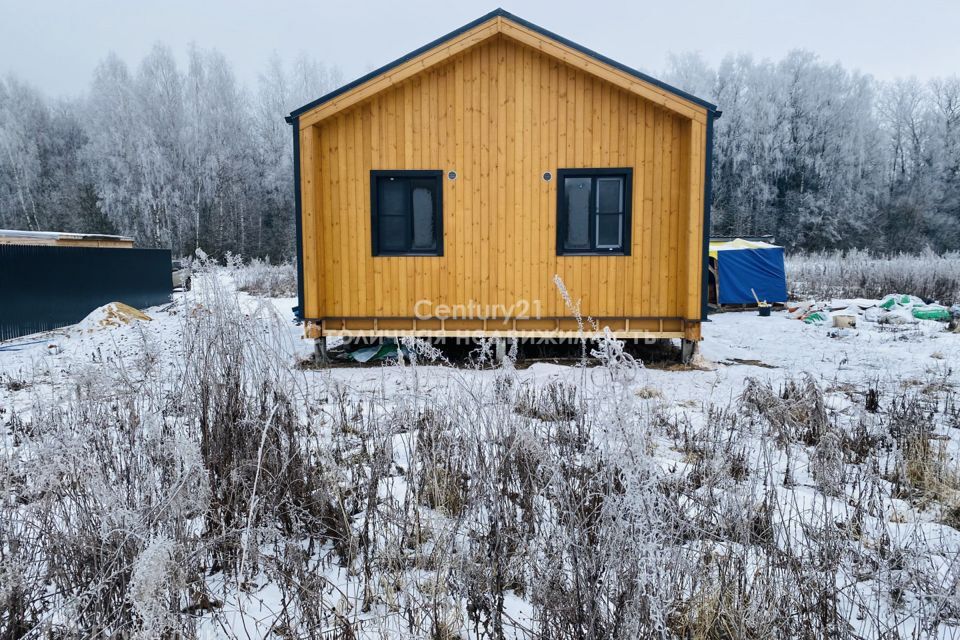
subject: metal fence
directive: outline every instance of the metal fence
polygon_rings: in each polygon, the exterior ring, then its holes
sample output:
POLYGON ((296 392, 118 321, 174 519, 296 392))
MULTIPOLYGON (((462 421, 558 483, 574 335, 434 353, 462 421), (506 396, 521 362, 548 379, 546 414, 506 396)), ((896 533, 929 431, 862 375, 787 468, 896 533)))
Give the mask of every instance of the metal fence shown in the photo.
POLYGON ((118 301, 137 308, 143 308, 169 302, 172 289, 171 252, 165 249, 89 248, 76 247, 0 245, 0 341, 74 324, 103 304, 118 301))

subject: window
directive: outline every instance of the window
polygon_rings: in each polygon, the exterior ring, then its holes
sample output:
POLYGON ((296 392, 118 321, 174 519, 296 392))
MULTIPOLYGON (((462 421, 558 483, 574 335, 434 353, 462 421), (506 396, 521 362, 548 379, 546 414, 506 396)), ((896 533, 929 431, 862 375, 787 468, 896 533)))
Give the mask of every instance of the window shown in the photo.
POLYGON ((630 207, 632 192, 632 169, 628 168, 610 169, 559 169, 558 174, 558 224, 557 255, 630 255, 630 207))
POLYGON ((371 171, 371 200, 373 256, 422 255, 439 256, 443 254, 442 211, 442 171, 371 171))

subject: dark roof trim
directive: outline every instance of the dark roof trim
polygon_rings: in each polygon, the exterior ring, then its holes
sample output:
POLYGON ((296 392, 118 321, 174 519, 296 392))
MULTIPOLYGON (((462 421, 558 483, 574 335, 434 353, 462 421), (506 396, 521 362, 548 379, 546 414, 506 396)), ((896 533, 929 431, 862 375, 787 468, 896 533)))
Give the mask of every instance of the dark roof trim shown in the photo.
POLYGON ((705 108, 710 111, 717 111, 717 106, 691 94, 616 61, 523 19, 501 9, 498 9, 492 13, 506 18, 523 26, 615 68, 653 85, 705 108))
POLYGON ((297 264, 297 291, 298 305, 295 312, 296 320, 303 321, 305 310, 304 278, 303 243, 303 227, 301 187, 300 134, 297 117, 287 121, 293 125, 292 129, 293 139, 293 174, 295 190, 295 231, 297 264))
POLYGON ((713 171, 714 133, 714 120, 719 117, 719 112, 714 113, 708 113, 706 125, 705 176, 704 185, 702 229, 703 236, 702 257, 702 278, 701 321, 709 322, 708 312, 709 290, 709 247, 711 236, 712 193, 713 171))
POLYGON ((396 67, 496 17, 502 17, 576 50, 597 60, 700 106, 719 116, 719 112, 715 105, 593 51, 499 8, 421 47, 392 62, 373 71, 291 112, 286 121, 291 124, 296 117, 339 96, 396 67))

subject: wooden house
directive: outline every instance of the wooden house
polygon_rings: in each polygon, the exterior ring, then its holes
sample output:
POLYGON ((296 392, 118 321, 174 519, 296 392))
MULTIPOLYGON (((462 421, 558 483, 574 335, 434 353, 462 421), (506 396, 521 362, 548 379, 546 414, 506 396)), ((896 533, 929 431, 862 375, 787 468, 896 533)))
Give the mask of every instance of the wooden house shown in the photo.
POLYGON ((300 314, 310 336, 490 336, 528 338, 571 338, 583 335, 571 307, 578 309, 587 335, 606 326, 620 338, 680 338, 688 346, 700 339, 705 310, 705 262, 709 208, 712 123, 719 113, 715 106, 589 50, 504 11, 499 9, 291 113, 295 163, 300 314))

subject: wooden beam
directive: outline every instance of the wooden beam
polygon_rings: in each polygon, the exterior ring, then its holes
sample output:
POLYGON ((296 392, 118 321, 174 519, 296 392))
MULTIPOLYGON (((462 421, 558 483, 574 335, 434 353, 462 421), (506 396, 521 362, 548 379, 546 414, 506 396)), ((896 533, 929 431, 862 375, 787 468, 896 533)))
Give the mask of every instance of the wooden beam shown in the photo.
POLYGON ((687 235, 685 243, 686 264, 687 264, 686 300, 683 311, 685 317, 690 319, 699 318, 701 314, 702 276, 703 272, 702 261, 703 236, 710 231, 703 228, 703 200, 705 173, 705 157, 706 129, 704 124, 694 121, 689 124, 690 128, 687 164, 685 173, 686 183, 682 188, 687 189, 686 210, 680 212, 686 223, 687 235))
MULTIPOLYGON (((387 329, 383 330, 361 329, 323 329, 322 335, 328 337, 412 337, 435 338, 485 338, 580 339, 593 339, 605 337, 606 333, 589 331, 582 332, 574 331, 526 330, 487 331, 466 329, 458 330, 449 330, 431 329, 419 330, 387 329)), ((691 331, 612 331, 611 334, 617 339, 690 339, 691 331)), ((307 337, 319 337, 314 334, 307 337)))

